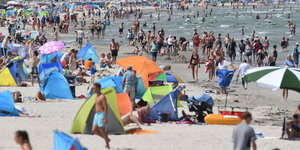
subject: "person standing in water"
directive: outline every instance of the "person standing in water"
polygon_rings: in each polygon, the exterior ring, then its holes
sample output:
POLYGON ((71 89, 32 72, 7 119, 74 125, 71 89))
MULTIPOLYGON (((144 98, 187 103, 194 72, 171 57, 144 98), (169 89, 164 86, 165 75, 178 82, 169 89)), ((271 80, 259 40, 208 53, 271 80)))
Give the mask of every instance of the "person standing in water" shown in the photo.
POLYGON ((123 35, 123 31, 124 27, 123 24, 125 23, 122 22, 119 26, 119 36, 122 37, 123 35))
POLYGON ((106 131, 105 133, 105 129, 104 125, 107 124, 107 113, 108 109, 107 108, 107 104, 106 97, 102 94, 100 90, 101 90, 101 86, 99 83, 95 83, 93 89, 96 94, 95 103, 95 109, 96 111, 93 122, 92 132, 97 135, 101 137, 105 140, 106 146, 104 147, 108 149, 110 148, 109 144, 110 140, 108 137, 106 131), (100 133, 98 129, 98 128, 100 128, 100 133))

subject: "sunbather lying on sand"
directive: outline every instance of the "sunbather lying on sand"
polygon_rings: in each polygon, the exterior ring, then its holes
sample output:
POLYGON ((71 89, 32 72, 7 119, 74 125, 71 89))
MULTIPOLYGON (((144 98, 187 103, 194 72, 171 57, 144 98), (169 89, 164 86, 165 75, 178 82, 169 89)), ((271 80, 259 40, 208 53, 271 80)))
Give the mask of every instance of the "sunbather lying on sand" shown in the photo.
POLYGON ((21 106, 15 106, 15 108, 18 112, 21 118, 22 117, 38 117, 38 115, 37 114, 31 115, 27 113, 26 112, 25 108, 21 106))
POLYGON ((133 114, 132 113, 131 111, 130 113, 128 113, 122 117, 122 122, 124 126, 125 126, 131 123, 135 123, 137 126, 137 128, 133 128, 129 129, 126 130, 126 133, 130 133, 130 132, 142 130, 141 125, 142 125, 138 118, 133 114))

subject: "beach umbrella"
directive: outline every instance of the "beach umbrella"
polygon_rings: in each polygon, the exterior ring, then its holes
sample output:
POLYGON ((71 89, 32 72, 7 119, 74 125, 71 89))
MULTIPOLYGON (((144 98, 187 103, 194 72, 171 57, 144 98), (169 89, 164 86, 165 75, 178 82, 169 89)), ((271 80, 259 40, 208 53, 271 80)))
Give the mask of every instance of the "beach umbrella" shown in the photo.
POLYGON ((169 82, 178 83, 182 83, 182 81, 178 76, 173 73, 164 72, 162 73, 156 73, 148 78, 149 81, 162 81, 169 82))
POLYGON ((121 59, 115 62, 124 69, 127 69, 127 66, 130 65, 132 66, 132 69, 136 71, 136 75, 138 75, 140 74, 143 80, 145 87, 148 88, 148 75, 151 74, 157 73, 159 72, 163 72, 163 70, 154 62, 150 60, 146 57, 142 56, 134 56, 130 57, 126 57, 121 59))
POLYGON ((300 92, 300 69, 296 68, 282 67, 261 67, 257 68, 249 69, 246 73, 244 79, 244 81, 249 82, 256 81, 258 85, 268 89, 277 90, 278 88, 283 89, 288 89, 300 92))
POLYGON ((59 41, 50 41, 52 42, 48 42, 39 48, 38 50, 44 54, 50 54, 61 50, 64 46, 63 42, 59 41))
POLYGON ((41 16, 45 16, 49 15, 49 12, 47 11, 41 11, 41 16))
POLYGON ((48 7, 49 6, 45 5, 40 8, 42 9, 47 9, 48 7))
POLYGON ((266 88, 271 89, 274 91, 280 88, 285 90, 284 105, 284 120, 286 117, 286 106, 287 94, 287 90, 292 90, 296 91, 300 93, 300 69, 296 68, 282 67, 271 67, 267 66, 269 67, 262 67, 250 69, 245 73, 244 80, 245 82, 249 82, 256 81, 258 85, 263 87, 266 88))

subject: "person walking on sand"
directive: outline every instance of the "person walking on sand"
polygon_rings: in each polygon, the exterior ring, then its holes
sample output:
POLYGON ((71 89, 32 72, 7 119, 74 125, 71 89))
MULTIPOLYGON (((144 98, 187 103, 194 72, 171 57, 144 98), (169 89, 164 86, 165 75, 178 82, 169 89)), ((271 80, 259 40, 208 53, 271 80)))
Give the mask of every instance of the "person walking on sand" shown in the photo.
POLYGON ((194 51, 190 59, 190 62, 188 68, 190 68, 191 66, 192 70, 193 80, 196 81, 198 81, 198 65, 200 69, 200 60, 199 55, 196 48, 195 50, 194 48, 194 51))
POLYGON ((105 133, 105 129, 104 125, 107 124, 107 104, 106 97, 100 92, 101 88, 101 86, 99 83, 95 83, 93 89, 96 94, 95 103, 95 109, 96 111, 93 122, 92 132, 97 135, 101 137, 105 140, 106 144, 105 148, 109 149, 110 148, 109 144, 110 140, 108 137, 106 131, 105 133), (100 133, 98 129, 98 128, 100 128, 100 133))
POLYGON ((255 141, 257 139, 253 128, 248 125, 252 122, 252 117, 251 113, 247 112, 244 112, 242 116, 243 120, 242 119, 242 123, 239 124, 234 128, 232 136, 232 140, 234 144, 234 150, 250 150, 251 146, 251 144, 253 148, 251 149, 256 150, 257 148, 255 141))
POLYGON ((85 37, 85 35, 82 27, 81 26, 80 30, 77 31, 77 35, 78 43, 79 44, 78 47, 80 50, 82 48, 83 40, 85 37))
POLYGON ((112 39, 111 43, 110 44, 110 48, 113 60, 112 59, 112 63, 113 65, 116 61, 118 55, 119 47, 119 43, 114 40, 116 39, 112 39))
POLYGON ((32 150, 31 145, 29 139, 29 137, 26 131, 19 131, 21 130, 15 132, 15 136, 14 138, 16 143, 20 144, 22 148, 22 150, 32 150))

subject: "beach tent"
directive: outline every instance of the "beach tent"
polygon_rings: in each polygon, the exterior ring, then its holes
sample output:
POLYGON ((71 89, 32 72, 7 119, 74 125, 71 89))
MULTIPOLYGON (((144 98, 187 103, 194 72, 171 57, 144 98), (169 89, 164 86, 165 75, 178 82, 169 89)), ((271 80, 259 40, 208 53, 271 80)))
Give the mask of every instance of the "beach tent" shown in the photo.
POLYGON ((130 112, 132 112, 132 104, 128 94, 126 93, 121 93, 117 94, 117 96, 118 106, 120 114, 121 117, 125 115, 130 112))
POLYGON ((167 113, 168 115, 169 120, 178 120, 177 103, 177 99, 179 91, 178 88, 175 88, 174 90, 167 95, 163 97, 161 101, 160 101, 151 108, 152 110, 152 119, 158 119, 159 112, 161 114, 163 114, 167 113))
POLYGON ((0 116, 19 116, 19 114, 17 110, 15 109, 13 97, 10 91, 4 91, 6 92, 1 92, 0 95, 0 116))
POLYGON ((48 99, 74 99, 68 83, 66 79, 62 73, 54 71, 47 75, 46 76, 42 83, 40 91, 43 92, 47 100, 48 99))
POLYGON ((146 89, 144 85, 143 81, 141 77, 138 77, 137 91, 136 96, 137 99, 141 99, 145 93, 146 91, 146 89))
POLYGON ((142 98, 143 100, 153 104, 153 103, 155 104, 159 102, 162 98, 168 94, 173 90, 171 85, 165 85, 167 86, 163 86, 149 87, 148 89, 145 93, 142 98))
POLYGON ((13 65, 9 67, 5 67, 1 69, 3 70, 0 70, 0 86, 17 86, 17 81, 16 70, 16 66, 14 63, 13 65))
POLYGON ((16 66, 16 74, 18 74, 17 79, 19 79, 19 82, 25 81, 25 82, 29 81, 30 76, 29 75, 26 69, 24 63, 24 59, 26 58, 21 58, 17 59, 13 61, 16 66))
POLYGON ((124 93, 122 85, 122 81, 123 77, 119 76, 109 76, 111 77, 106 77, 101 79, 98 81, 96 82, 101 84, 101 89, 103 89, 109 87, 113 87, 115 89, 116 93, 124 93))
POLYGON ((63 132, 58 131, 54 131, 54 137, 53 150, 87 150, 86 148, 82 147, 77 138, 74 139, 70 136, 63 132))
MULTIPOLYGON (((108 110, 107 119, 106 132, 109 134, 123 134, 125 133, 118 106, 117 97, 114 88, 110 87, 103 89, 100 91, 105 95, 107 102, 107 106, 108 110)), ((76 134, 74 133, 83 134, 92 134, 92 129, 93 121, 95 113, 95 102, 96 94, 94 94, 84 102, 77 113, 73 121, 73 126, 71 132, 71 133, 76 134)))
POLYGON ((144 56, 134 56, 130 57, 126 57, 119 60, 115 62, 124 69, 127 69, 127 66, 130 65, 131 65, 133 70, 136 70, 136 74, 137 76, 141 75, 141 77, 143 80, 144 84, 147 90, 148 88, 148 79, 149 75, 159 72, 163 72, 163 71, 156 63, 144 56))
POLYGON ((61 58, 63 55, 64 54, 60 51, 55 52, 50 54, 43 54, 42 57, 41 63, 45 64, 46 63, 51 63, 54 57, 55 58, 56 56, 56 62, 59 62, 60 63, 61 58))
POLYGON ((95 62, 95 64, 99 64, 99 58, 94 48, 91 44, 88 45, 82 48, 81 49, 77 55, 77 58, 86 61, 90 58, 92 58, 92 62, 95 62))
POLYGON ((26 59, 29 58, 28 51, 29 51, 29 47, 28 46, 24 46, 20 44, 13 44, 11 48, 9 49, 13 51, 11 52, 14 52, 19 56, 26 59))
POLYGON ((51 72, 56 71, 63 73, 63 70, 61 64, 58 62, 54 63, 48 63, 44 64, 40 63, 39 66, 39 77, 41 81, 43 81, 47 75, 51 74, 51 72))

